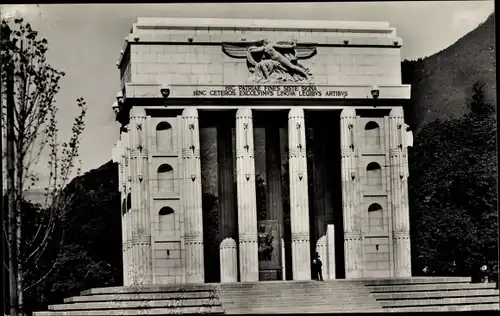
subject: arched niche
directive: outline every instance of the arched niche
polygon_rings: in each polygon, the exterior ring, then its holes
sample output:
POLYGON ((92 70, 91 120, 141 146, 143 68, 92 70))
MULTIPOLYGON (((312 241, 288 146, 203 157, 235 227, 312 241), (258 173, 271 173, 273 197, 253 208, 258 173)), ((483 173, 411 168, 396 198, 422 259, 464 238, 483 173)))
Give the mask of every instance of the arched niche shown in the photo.
POLYGON ((163 122, 158 123, 156 127, 156 140, 157 150, 160 151, 168 151, 172 150, 173 146, 173 129, 170 123, 169 123, 165 121, 161 121, 163 122))
POLYGON ((373 121, 370 121, 366 123, 365 128, 365 146, 369 148, 379 148, 381 145, 381 134, 380 127, 377 123, 373 121))
POLYGON ((377 203, 374 203, 369 206, 368 211, 368 219, 369 223, 368 224, 369 232, 377 232, 384 231, 384 220, 383 209, 381 205, 377 203))
POLYGON ((172 167, 168 164, 163 164, 158 167, 157 174, 157 188, 159 192, 174 192, 174 172, 172 167))
POLYGON ((383 186, 382 177, 382 173, 381 166, 376 162, 372 162, 367 165, 366 170, 366 185, 368 190, 382 190, 383 186))
POLYGON ((174 210, 170 207, 169 206, 165 206, 160 209, 158 213, 159 219, 159 227, 160 232, 173 232, 175 229, 175 214, 174 210))

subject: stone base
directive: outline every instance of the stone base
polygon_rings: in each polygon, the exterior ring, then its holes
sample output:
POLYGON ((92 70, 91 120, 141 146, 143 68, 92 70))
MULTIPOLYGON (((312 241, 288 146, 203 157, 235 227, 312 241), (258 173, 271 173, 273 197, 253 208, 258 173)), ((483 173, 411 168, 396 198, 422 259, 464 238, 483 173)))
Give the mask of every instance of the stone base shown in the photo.
POLYGON ((472 284, 470 278, 444 277, 414 277, 410 278, 392 278, 364 280, 328 280, 324 282, 310 281, 276 281, 216 284, 154 285, 138 288, 128 287, 98 288, 85 291, 79 296, 65 299, 63 304, 49 306, 49 311, 35 312, 33 316, 94 315, 153 315, 180 314, 222 314, 261 313, 265 314, 282 313, 380 312, 387 311, 423 311, 498 310, 498 293, 494 284, 472 284), (279 293, 279 295, 270 295, 270 293, 279 293))
POLYGON ((260 270, 259 273, 259 281, 273 281, 282 280, 282 274, 281 270, 277 270, 275 269, 273 270, 260 270))
POLYGON ((224 312, 219 297, 219 292, 217 287, 206 284, 187 284, 185 285, 172 285, 158 286, 154 285, 139 287, 125 287, 97 288, 88 290, 81 293, 81 296, 68 298, 64 300, 65 304, 49 305, 49 311, 39 312, 35 312, 33 316, 92 315, 155 315, 178 314, 223 314, 224 312))

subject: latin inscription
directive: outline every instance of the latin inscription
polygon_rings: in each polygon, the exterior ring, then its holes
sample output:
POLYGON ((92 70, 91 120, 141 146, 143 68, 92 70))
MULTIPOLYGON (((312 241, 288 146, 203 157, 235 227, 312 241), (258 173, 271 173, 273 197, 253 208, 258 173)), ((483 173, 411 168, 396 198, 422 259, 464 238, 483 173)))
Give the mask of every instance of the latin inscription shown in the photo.
POLYGON ((230 85, 228 86, 224 86, 217 89, 201 89, 193 90, 193 96, 198 97, 277 97, 319 97, 342 98, 348 97, 348 92, 343 90, 331 90, 326 87, 319 87, 312 85, 302 85, 304 86, 296 85, 289 86, 281 85, 240 85, 234 86, 230 85))

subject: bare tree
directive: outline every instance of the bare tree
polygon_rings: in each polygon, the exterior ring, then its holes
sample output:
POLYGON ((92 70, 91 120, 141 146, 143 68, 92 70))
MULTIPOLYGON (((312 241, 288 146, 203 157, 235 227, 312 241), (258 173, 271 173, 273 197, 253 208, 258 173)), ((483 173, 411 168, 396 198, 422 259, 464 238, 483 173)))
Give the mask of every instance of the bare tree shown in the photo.
POLYGON ((13 154, 4 158, 13 162, 10 179, 12 185, 7 193, 10 199, 8 230, 3 220, 3 231, 10 234, 6 239, 9 243, 9 268, 10 282, 16 286, 11 288, 11 305, 17 300, 16 306, 10 306, 12 316, 23 315, 23 293, 43 280, 54 270, 58 260, 54 260, 54 265, 42 276, 28 284, 25 279, 29 267, 35 267, 46 250, 54 230, 56 219, 64 214, 65 209, 71 200, 71 195, 63 193, 63 189, 74 174, 75 168, 78 174, 80 169, 74 165, 79 153, 79 140, 84 128, 84 120, 86 112, 86 104, 82 97, 77 99, 77 113, 69 140, 65 142, 59 142, 56 115, 58 109, 55 104, 55 98, 60 88, 59 80, 66 74, 50 66, 46 58, 48 47, 48 39, 38 37, 38 33, 20 17, 11 22, 2 21, 2 70, 1 77, 2 91, 6 91, 6 97, 2 96, 2 126, 10 126, 13 133, 11 141, 14 147, 13 154), (41 155, 47 153, 48 149, 48 182, 45 186, 45 204, 42 211, 37 213, 37 229, 26 237, 22 229, 22 205, 26 193, 36 185, 40 185, 36 170, 41 155), (6 115, 10 110, 10 118, 6 115), (18 290, 13 293, 12 288, 18 290))

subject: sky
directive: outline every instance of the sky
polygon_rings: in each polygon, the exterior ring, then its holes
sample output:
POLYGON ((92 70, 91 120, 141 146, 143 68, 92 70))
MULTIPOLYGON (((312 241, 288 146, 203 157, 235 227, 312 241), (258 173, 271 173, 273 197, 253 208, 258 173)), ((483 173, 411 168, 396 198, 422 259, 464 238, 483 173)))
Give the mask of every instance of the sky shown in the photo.
MULTIPOLYGON (((119 126, 114 120, 114 114, 111 108, 120 86, 119 71, 115 65, 120 51, 136 17, 192 17, 266 19, 338 20, 363 21, 386 21, 397 30, 397 35, 403 38, 402 59, 413 59, 429 56, 449 46, 483 22, 494 10, 494 1, 414 1, 410 2, 292 3, 229 3, 151 4, 136 5, 128 4, 112 4, 30 5, 0 6, 2 17, 22 16, 24 20, 30 22, 40 35, 47 38, 49 42, 48 61, 56 68, 65 70, 67 74, 61 81, 61 89, 57 97, 60 137, 68 140, 76 111, 76 99, 83 96, 87 102, 88 110, 86 121, 86 128, 82 137, 80 156, 84 172, 100 166, 110 160, 112 147, 119 135, 119 126)), ((41 176, 46 172, 42 161, 38 170, 41 176)))

